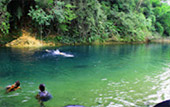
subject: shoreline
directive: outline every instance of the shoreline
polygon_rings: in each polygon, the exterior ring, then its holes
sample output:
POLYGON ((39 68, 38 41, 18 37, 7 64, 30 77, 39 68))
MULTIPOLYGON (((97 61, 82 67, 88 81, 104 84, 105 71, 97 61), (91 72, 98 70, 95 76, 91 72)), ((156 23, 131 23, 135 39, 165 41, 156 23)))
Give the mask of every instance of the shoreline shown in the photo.
POLYGON ((4 47, 19 48, 34 48, 51 47, 55 47, 66 46, 70 46, 87 45, 115 45, 132 44, 141 44, 158 43, 168 43, 166 44, 170 43, 170 37, 159 37, 161 36, 154 37, 152 36, 151 38, 147 38, 143 41, 136 41, 130 42, 122 41, 118 41, 114 39, 109 39, 103 42, 102 42, 98 40, 95 41, 91 43, 86 42, 78 43, 68 43, 54 42, 46 41, 38 39, 36 39, 35 34, 33 34, 25 30, 22 30, 22 36, 20 36, 14 40, 12 40, 12 41, 5 44, 0 44, 0 47, 4 47))
POLYGON ((73 46, 88 45, 95 45, 93 46, 98 45, 119 45, 134 44, 148 44, 152 43, 165 44, 170 44, 170 39, 155 39, 153 40, 148 41, 150 42, 142 41, 128 42, 113 41, 102 42, 96 43, 79 43, 71 44, 61 43, 57 43, 54 45, 55 44, 51 45, 47 45, 48 43, 43 45, 43 42, 42 44, 38 46, 30 45, 25 45, 25 46, 23 45, 19 46, 21 45, 10 46, 6 46, 6 43, 5 45, 1 45, 0 47, 4 47, 17 48, 37 48, 50 47, 54 47, 69 46, 73 46))

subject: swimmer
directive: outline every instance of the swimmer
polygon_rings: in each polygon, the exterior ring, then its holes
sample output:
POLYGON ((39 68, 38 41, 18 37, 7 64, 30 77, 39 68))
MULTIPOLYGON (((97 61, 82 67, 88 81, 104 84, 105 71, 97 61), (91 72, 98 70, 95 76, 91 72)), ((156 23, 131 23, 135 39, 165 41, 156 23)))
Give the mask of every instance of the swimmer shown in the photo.
POLYGON ((74 55, 63 53, 65 52, 60 52, 59 49, 54 50, 50 50, 46 49, 45 51, 49 53, 52 53, 54 55, 61 55, 67 57, 74 57, 74 55))
POLYGON ((53 53, 55 54, 59 54, 62 55, 64 53, 60 52, 57 48, 53 53))
POLYGON ((61 52, 57 49, 57 50, 53 52, 53 53, 57 55, 61 55, 67 57, 74 57, 74 55, 68 54, 61 52))
POLYGON ((52 96, 49 92, 45 91, 45 85, 44 84, 40 84, 39 87, 40 92, 35 96, 36 100, 37 98, 41 106, 44 106, 43 102, 50 100, 52 97, 52 96))
POLYGON ((16 91, 18 89, 22 89, 18 86, 20 86, 20 82, 18 81, 16 81, 13 85, 9 85, 6 87, 6 91, 7 93, 12 91, 16 91))
POLYGON ((45 51, 49 53, 58 54, 62 54, 58 49, 54 50, 50 50, 46 49, 45 51))

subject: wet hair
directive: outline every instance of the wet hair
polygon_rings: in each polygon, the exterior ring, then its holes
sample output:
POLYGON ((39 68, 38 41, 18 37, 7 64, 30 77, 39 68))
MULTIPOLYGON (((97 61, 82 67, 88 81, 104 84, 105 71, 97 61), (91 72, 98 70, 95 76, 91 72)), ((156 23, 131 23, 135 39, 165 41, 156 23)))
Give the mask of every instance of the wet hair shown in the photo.
POLYGON ((20 82, 18 81, 15 82, 16 87, 20 86, 20 82))
POLYGON ((41 92, 45 91, 45 85, 44 84, 40 84, 39 87, 40 91, 43 91, 41 92))

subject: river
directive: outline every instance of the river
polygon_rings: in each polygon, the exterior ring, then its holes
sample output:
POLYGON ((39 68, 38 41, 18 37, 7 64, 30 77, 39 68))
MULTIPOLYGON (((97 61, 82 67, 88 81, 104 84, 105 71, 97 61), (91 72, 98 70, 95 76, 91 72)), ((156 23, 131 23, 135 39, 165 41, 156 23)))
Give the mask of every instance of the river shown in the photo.
POLYGON ((35 95, 39 92, 39 84, 44 83, 46 86, 46 90, 52 94, 53 98, 50 100, 44 103, 46 107, 63 107, 67 105, 82 105, 86 107, 143 107, 152 106, 159 102, 165 100, 170 99, 170 44, 137 44, 135 45, 128 44, 124 45, 109 45, 87 46, 68 46, 47 48, 33 49, 4 48, 0 48, 0 107, 39 107, 39 102, 35 99, 35 95), (21 82, 21 90, 17 90, 13 92, 6 94, 5 91, 5 87, 10 84, 14 84, 13 83, 18 80, 21 82), (51 50, 59 49, 61 51, 68 54, 74 55, 74 57, 64 57, 66 56, 52 54, 45 51, 46 49, 51 50))

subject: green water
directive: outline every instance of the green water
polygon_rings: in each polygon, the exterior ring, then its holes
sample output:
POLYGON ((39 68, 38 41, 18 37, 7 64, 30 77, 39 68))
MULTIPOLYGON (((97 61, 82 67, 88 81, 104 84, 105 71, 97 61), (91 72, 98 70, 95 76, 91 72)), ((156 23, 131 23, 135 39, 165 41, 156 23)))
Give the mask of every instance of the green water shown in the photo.
MULTIPOLYGON (((87 107, 141 107, 152 106, 159 102, 163 100, 170 99, 170 45, 166 44, 144 44, 140 45, 123 45, 91 46, 71 46, 59 47, 60 51, 75 55, 73 58, 54 55, 45 52, 45 49, 30 50, 30 49, 2 48, 0 48, 0 107, 38 107, 40 106, 38 102, 34 97, 38 92, 38 88, 39 84, 44 83, 46 86, 46 90, 52 94, 53 98, 49 101, 45 103, 46 107, 62 107, 68 105, 83 105, 87 107), (6 94, 4 89, 8 84, 13 84, 16 80, 20 80, 22 89, 17 91, 6 94)), ((52 50, 57 48, 48 48, 52 50)))

